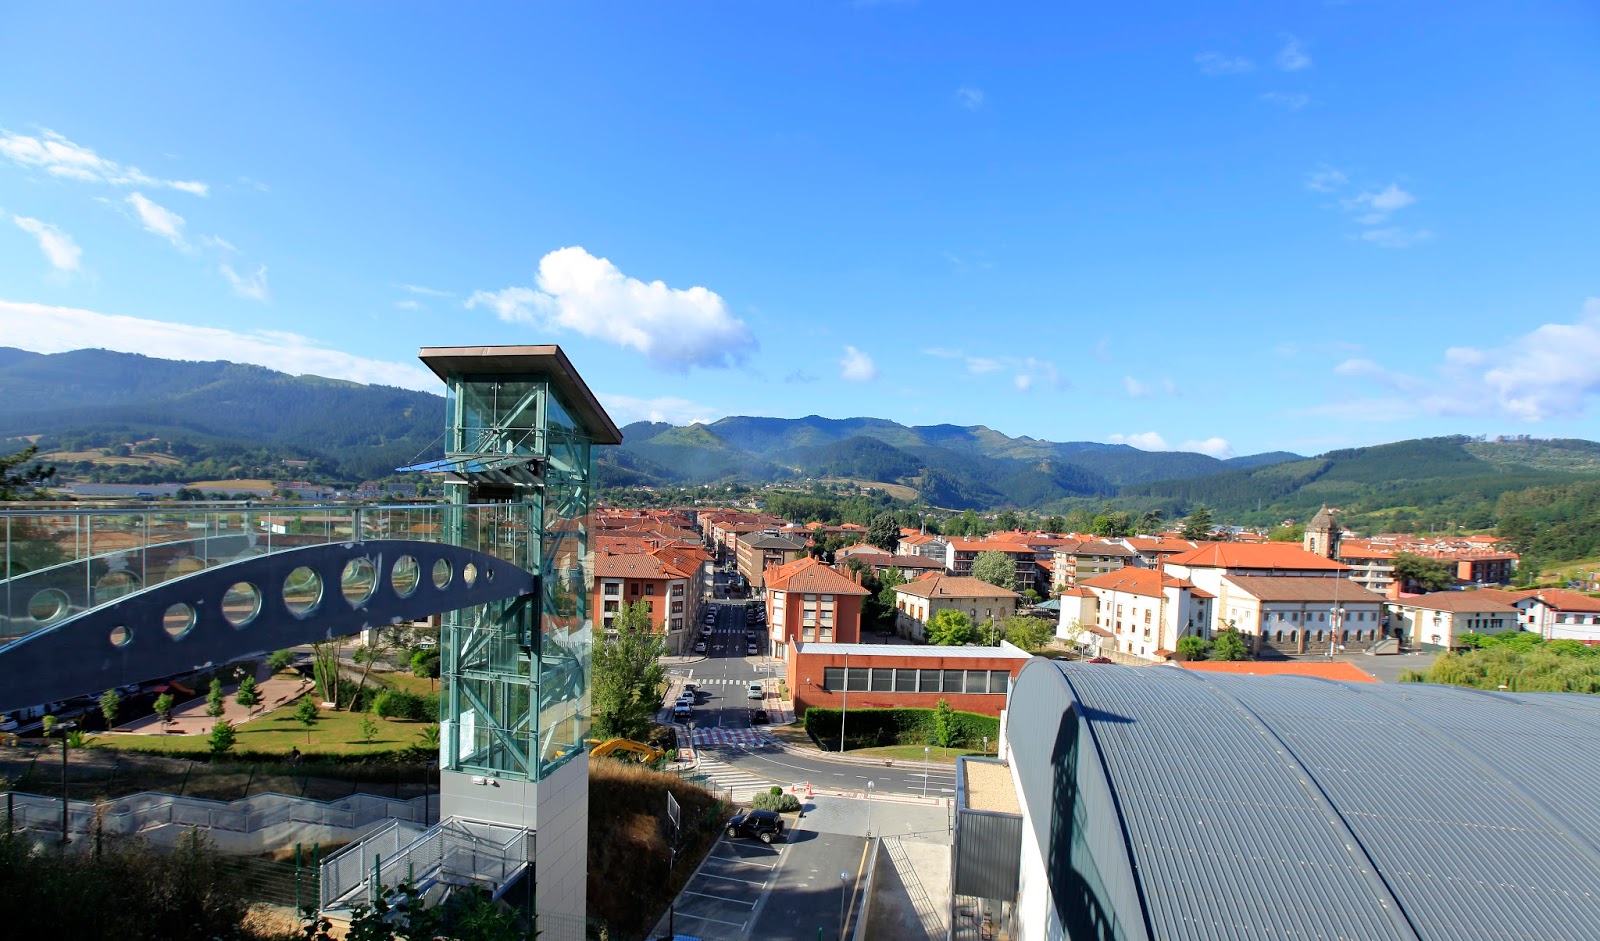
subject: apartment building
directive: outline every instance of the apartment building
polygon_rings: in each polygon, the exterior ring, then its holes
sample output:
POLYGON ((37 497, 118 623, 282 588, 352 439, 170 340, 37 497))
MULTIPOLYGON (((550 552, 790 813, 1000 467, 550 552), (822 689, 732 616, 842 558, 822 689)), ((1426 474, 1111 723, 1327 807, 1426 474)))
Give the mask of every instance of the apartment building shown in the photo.
POLYGON ((768 570, 763 574, 768 633, 774 655, 788 660, 793 645, 800 643, 829 643, 854 644, 860 641, 862 599, 869 594, 858 582, 816 559, 807 556, 768 570))
POLYGON ((914 640, 926 641, 926 623, 941 610, 953 609, 965 613, 975 626, 991 619, 1001 621, 1016 614, 1021 602, 1020 594, 974 578, 935 573, 895 588, 896 610, 896 633, 914 640))

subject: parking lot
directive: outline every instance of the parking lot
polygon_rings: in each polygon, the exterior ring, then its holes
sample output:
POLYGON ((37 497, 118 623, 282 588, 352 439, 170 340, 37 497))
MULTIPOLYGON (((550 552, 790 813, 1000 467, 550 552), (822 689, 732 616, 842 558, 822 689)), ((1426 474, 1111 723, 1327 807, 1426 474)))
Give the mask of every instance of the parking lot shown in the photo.
POLYGON ((752 936, 750 932, 758 908, 766 899, 768 891, 791 846, 783 841, 767 845, 750 839, 730 839, 724 835, 713 847, 704 863, 679 896, 675 915, 677 932, 715 941, 741 941, 752 936))

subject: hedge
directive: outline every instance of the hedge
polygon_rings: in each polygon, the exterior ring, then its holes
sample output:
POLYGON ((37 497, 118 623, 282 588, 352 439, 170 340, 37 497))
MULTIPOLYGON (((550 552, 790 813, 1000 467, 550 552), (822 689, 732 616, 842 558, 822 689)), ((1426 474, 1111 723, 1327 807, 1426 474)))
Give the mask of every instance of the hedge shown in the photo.
MULTIPOLYGON (((936 710, 924 708, 865 708, 849 710, 845 726, 845 745, 847 749, 892 745, 937 745, 934 718, 936 710)), ((952 747, 977 747, 986 735, 992 741, 999 741, 999 718, 970 712, 952 711, 952 747)), ((841 710, 814 707, 806 709, 804 729, 826 749, 836 749, 839 743, 841 710)))
POLYGON ((372 711, 382 718, 396 718, 430 722, 437 721, 439 713, 439 696, 435 694, 426 694, 420 695, 397 689, 385 689, 378 694, 372 704, 372 711))

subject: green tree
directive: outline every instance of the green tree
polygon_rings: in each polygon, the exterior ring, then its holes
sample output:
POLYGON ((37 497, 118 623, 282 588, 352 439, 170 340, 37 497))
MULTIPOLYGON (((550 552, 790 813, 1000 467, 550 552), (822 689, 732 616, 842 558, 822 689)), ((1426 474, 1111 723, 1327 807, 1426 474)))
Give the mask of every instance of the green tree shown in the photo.
POLYGON ((898 523, 893 515, 888 512, 883 512, 876 515, 870 522, 867 534, 867 542, 889 553, 893 553, 898 545, 900 536, 898 523))
POLYGON ((1138 520, 1137 529, 1140 534, 1155 535, 1165 530, 1165 519, 1163 511, 1159 509, 1152 509, 1141 514, 1138 520))
POLYGON ((232 749, 236 741, 236 731, 232 723, 224 718, 219 720, 213 725, 209 738, 210 751, 213 757, 219 757, 232 749))
POLYGON ((312 695, 308 694, 301 697, 292 717, 306 728, 307 736, 307 743, 311 741, 311 731, 314 725, 318 721, 320 714, 320 708, 312 695))
POLYGON ((222 681, 219 677, 213 677, 210 683, 207 699, 206 715, 213 718, 219 718, 225 713, 225 700, 222 681))
POLYGON ((933 723, 934 744, 947 748, 955 744, 956 726, 954 711, 945 699, 940 698, 934 710, 933 723))
POLYGON ((169 693, 162 693, 153 701, 152 708, 163 724, 170 723, 171 719, 171 714, 175 704, 174 697, 169 693))
POLYGON ((23 468, 38 452, 38 445, 30 445, 21 451, 0 457, 0 501, 12 501, 22 499, 55 475, 57 469, 36 464, 23 468))
POLYGON ((980 552, 974 559, 971 576, 990 584, 1010 591, 1016 589, 1016 562, 1009 554, 993 550, 980 552))
POLYGON ((364 741, 367 745, 371 745, 373 740, 378 732, 380 727, 370 714, 364 714, 359 726, 362 737, 364 741))
POLYGON ((998 531, 1007 532, 1016 531, 1020 525, 1020 520, 1017 513, 1007 508, 997 515, 996 520, 996 527, 998 531))
POLYGON ((926 639, 929 644, 941 646, 961 646, 972 642, 974 629, 969 617, 963 612, 955 609, 945 609, 934 614, 926 623, 926 639))
POLYGON ((99 699, 99 708, 108 729, 114 728, 121 704, 122 697, 119 691, 113 688, 103 692, 99 699))
POLYGON ((274 674, 281 672, 286 669, 293 663, 295 655, 292 650, 284 649, 271 653, 266 662, 269 670, 274 674))
POLYGON ((1049 644, 1054 635, 1053 624, 1045 619, 1018 615, 1007 619, 1004 624, 1004 636, 1007 641, 1018 647, 1031 652, 1043 648, 1049 644))
POLYGON ((1176 652, 1181 660, 1188 661, 1206 660, 1210 644, 1203 638, 1195 635, 1188 635, 1178 638, 1176 652))
POLYGON ((1107 538, 1120 538, 1130 535, 1132 527, 1130 514, 1120 511, 1095 516, 1090 531, 1095 535, 1107 538))
POLYGON ((1046 532, 1056 534, 1060 534, 1066 531, 1067 526, 1064 518, 1057 515, 1053 515, 1046 518, 1044 522, 1044 527, 1046 532))
POLYGON ((1193 540, 1209 540, 1216 525, 1211 510, 1203 505, 1197 505, 1184 520, 1180 530, 1181 535, 1186 539, 1193 540))
POLYGON ((436 648, 415 651, 412 655, 410 665, 413 675, 422 678, 437 678, 440 674, 441 655, 436 648))
POLYGON ((1229 627, 1217 633, 1212 645, 1211 659, 1219 661, 1236 661, 1248 659, 1249 655, 1248 647, 1236 629, 1229 627))
POLYGON ((1074 619, 1060 626, 1059 635, 1063 642, 1071 649, 1076 651, 1087 629, 1079 619, 1074 619))
POLYGON ((654 715, 661 706, 660 698, 666 675, 659 658, 666 652, 663 638, 652 631, 650 611, 644 601, 623 606, 613 624, 617 634, 597 644, 593 653, 592 714, 595 734, 602 739, 616 737, 641 740, 648 735, 654 715))
POLYGON ((1426 592, 1441 591, 1453 585, 1455 580, 1454 573, 1449 563, 1443 560, 1434 559, 1412 553, 1400 552, 1395 555, 1395 577, 1402 581, 1403 585, 1414 587, 1426 592))
POLYGON ((247 673, 242 677, 235 696, 235 700, 241 707, 252 708, 258 705, 261 701, 257 683, 252 673, 247 673))

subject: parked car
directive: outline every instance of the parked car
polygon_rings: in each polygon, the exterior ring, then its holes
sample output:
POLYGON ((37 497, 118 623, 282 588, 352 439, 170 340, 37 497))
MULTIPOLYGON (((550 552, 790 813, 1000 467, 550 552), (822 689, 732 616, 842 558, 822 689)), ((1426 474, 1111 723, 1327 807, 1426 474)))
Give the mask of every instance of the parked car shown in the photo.
POLYGON ((747 698, 754 700, 760 700, 764 699, 764 692, 763 685, 759 682, 751 682, 748 686, 747 698))
POLYGON ((782 817, 775 811, 753 810, 737 815, 729 821, 726 830, 728 838, 749 837, 759 839, 762 843, 770 844, 776 839, 783 839, 784 825, 782 817))
POLYGON ((748 643, 746 652, 748 656, 753 656, 757 654, 757 646, 753 643, 748 643))
POLYGON ((682 688, 683 694, 692 696, 696 695, 698 691, 698 686, 694 683, 685 683, 682 688))
POLYGON ((696 653, 707 653, 707 644, 703 641, 699 641, 694 645, 693 650, 696 653))
POLYGON ((675 707, 691 706, 695 705, 696 699, 692 693, 684 692, 675 702, 675 707))
POLYGON ((1085 662, 1097 664, 1109 664, 1114 662, 1109 658, 1101 656, 1097 656, 1089 659, 1085 662))
POLYGON ((693 710, 689 706, 683 705, 675 705, 673 712, 674 720, 680 722, 686 722, 693 718, 693 710))
POLYGON ((767 711, 761 708, 751 709, 750 718, 751 725, 766 724, 770 721, 767 711))

